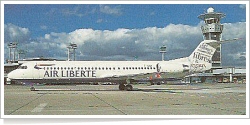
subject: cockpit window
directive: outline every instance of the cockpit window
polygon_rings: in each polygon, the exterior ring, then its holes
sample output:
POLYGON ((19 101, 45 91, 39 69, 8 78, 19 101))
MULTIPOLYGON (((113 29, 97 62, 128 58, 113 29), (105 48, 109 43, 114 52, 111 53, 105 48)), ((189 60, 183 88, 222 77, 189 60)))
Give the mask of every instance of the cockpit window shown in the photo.
POLYGON ((19 69, 27 69, 27 66, 19 66, 18 70, 19 69))

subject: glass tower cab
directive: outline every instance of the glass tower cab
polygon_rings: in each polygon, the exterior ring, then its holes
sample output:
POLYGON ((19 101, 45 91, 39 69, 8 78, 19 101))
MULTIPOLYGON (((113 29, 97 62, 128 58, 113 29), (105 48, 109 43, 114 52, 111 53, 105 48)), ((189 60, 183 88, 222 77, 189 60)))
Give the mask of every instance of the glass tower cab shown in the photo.
MULTIPOLYGON (((214 40, 221 41, 221 35, 223 30, 223 26, 220 22, 221 19, 226 16, 224 13, 222 13, 214 12, 214 9, 211 7, 207 9, 207 13, 202 14, 197 17, 205 22, 205 23, 201 28, 203 35, 204 40, 214 40)), ((213 57, 212 58, 212 68, 215 69, 221 68, 221 44, 216 50, 216 51, 213 57)))
POLYGON ((223 13, 214 12, 214 9, 211 7, 207 9, 207 13, 199 15, 198 18, 204 21, 205 23, 205 25, 203 26, 201 26, 202 32, 204 36, 204 40, 215 40, 220 41, 221 39, 221 34, 223 30, 223 25, 221 24, 220 23, 221 18, 225 17, 225 14, 223 13))

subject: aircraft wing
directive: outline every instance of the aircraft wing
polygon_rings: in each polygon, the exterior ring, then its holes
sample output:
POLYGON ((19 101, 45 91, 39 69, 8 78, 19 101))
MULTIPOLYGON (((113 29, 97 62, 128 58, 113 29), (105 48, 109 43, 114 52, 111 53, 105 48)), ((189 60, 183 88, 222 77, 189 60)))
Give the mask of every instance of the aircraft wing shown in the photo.
POLYGON ((169 81, 177 81, 182 79, 173 77, 167 78, 162 78, 161 76, 157 76, 157 73, 156 72, 152 73, 143 73, 139 74, 123 75, 116 75, 106 74, 101 77, 111 82, 116 82, 120 81, 119 82, 123 81, 124 82, 128 82, 129 80, 129 83, 142 83, 144 82, 157 83, 169 81))

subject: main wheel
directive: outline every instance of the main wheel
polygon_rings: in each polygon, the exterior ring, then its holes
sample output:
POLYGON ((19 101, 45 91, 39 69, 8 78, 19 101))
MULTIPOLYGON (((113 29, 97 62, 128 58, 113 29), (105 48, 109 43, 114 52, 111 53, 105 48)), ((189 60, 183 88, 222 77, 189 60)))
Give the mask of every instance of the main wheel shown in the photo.
POLYGON ((132 91, 133 89, 132 85, 128 84, 127 86, 126 84, 126 90, 128 91, 132 91))
POLYGON ((35 87, 32 86, 30 89, 31 91, 35 91, 35 87))
POLYGON ((125 85, 124 84, 120 84, 119 86, 119 90, 125 90, 125 85))

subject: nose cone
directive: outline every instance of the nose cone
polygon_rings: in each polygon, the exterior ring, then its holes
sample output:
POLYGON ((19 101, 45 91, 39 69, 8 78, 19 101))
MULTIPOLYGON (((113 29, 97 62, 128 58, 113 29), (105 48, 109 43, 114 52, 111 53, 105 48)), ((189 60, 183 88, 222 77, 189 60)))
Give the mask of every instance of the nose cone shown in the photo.
POLYGON ((16 79, 17 77, 17 73, 14 69, 14 71, 11 71, 7 76, 8 78, 12 80, 12 79, 16 79))

